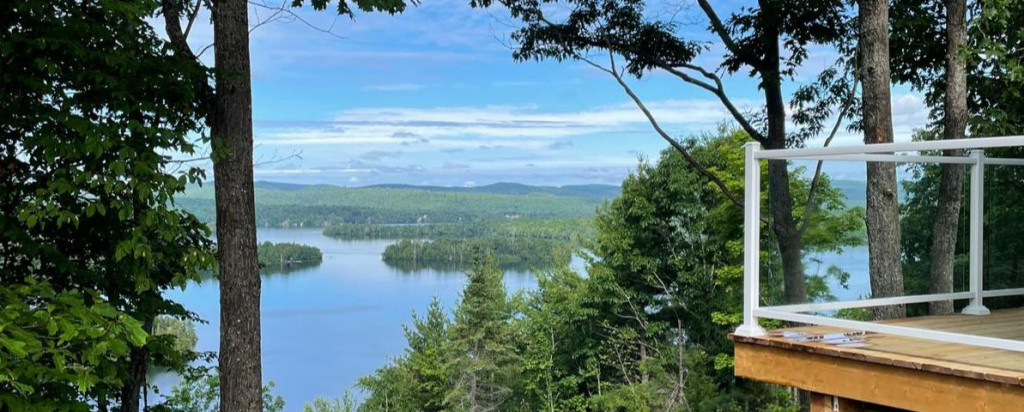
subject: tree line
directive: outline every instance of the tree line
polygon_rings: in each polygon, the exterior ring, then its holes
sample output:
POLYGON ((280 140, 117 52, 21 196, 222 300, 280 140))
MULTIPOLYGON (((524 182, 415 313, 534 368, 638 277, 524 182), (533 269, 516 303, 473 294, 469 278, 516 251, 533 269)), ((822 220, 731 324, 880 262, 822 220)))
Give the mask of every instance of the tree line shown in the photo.
POLYGON ((278 243, 268 242, 264 242, 259 244, 257 252, 260 263, 265 266, 284 266, 302 264, 317 264, 323 261, 323 257, 322 252, 319 248, 312 246, 286 242, 278 243))
POLYGON ((449 238, 504 237, 556 240, 571 242, 592 238, 593 234, 592 218, 579 218, 545 219, 505 219, 482 222, 423 224, 400 225, 378 224, 345 224, 331 226, 323 230, 323 234, 328 237, 348 240, 363 239, 426 239, 449 238))
MULTIPOLYGON (((734 378, 731 368, 732 345, 726 336, 741 322, 742 292, 742 214, 701 174, 684 167, 686 160, 673 149, 668 149, 653 163, 643 162, 622 184, 622 195, 599 209, 594 221, 596 236, 582 252, 587 258, 586 274, 578 273, 563 264, 541 272, 536 289, 508 297, 502 283, 502 271, 494 255, 479 259, 468 273, 468 283, 451 315, 436 300, 423 316, 415 316, 406 329, 407 351, 358 384, 368 394, 359 411, 646 411, 797 410, 799 405, 789 392, 778 387, 734 378)), ((806 252, 839 251, 862 243, 863 209, 846 207, 841 191, 833 187, 827 178, 820 180, 813 213, 820 224, 808 230, 806 252)), ((742 131, 725 130, 683 142, 694 157, 715 167, 732 190, 742 190, 742 131)), ((842 285, 847 274, 835 268, 806 276, 807 290, 813 300, 831 300, 830 280, 842 285)), ((780 282, 766 278, 765 299, 771 304, 785 301, 780 282)), ((796 179, 793 190, 799 200, 807 197, 811 178, 796 179)), ((770 273, 779 271, 781 263, 777 258, 769 259, 770 273)), ((763 239, 765 250, 771 250, 774 238, 763 239)))
MULTIPOLYGON (((844 123, 863 134, 866 145, 893 140, 891 89, 895 81, 925 94, 933 138, 1022 134, 1024 34, 1018 28, 1024 2, 1013 0, 878 1, 762 1, 723 15, 707 0, 696 1, 706 34, 683 29, 666 13, 651 13, 644 1, 483 0, 471 6, 505 8, 518 25, 511 38, 514 59, 576 60, 608 75, 674 151, 659 158, 659 167, 641 165, 623 188, 623 197, 602 208, 590 250, 595 258, 572 296, 553 284, 545 298, 532 326, 512 327, 524 315, 507 318, 496 289, 478 281, 463 313, 452 323, 453 351, 440 387, 431 376, 415 376, 418 395, 453 408, 538 406, 542 409, 664 409, 710 405, 789 407, 790 401, 773 388, 732 378, 725 335, 737 322, 739 194, 736 143, 755 140, 768 149, 803 146, 819 135, 830 142, 844 123), (669 135, 629 83, 658 71, 717 100, 743 134, 699 144, 669 135), (729 75, 753 77, 765 104, 751 113, 737 108, 722 80, 729 75), (549 337, 550 345, 519 348, 488 344, 488 338, 508 343, 509 330, 549 337), (817 47, 837 51, 835 65, 806 74, 808 57, 817 47), (564 313, 571 321, 539 322, 544 313, 564 313), (510 372, 523 376, 522 388, 504 386, 510 372), (810 78, 788 95, 783 85, 810 78), (506 368, 510 363, 542 372, 533 374, 506 368), (680 175, 668 175, 660 163, 673 164, 680 175), (531 363, 508 362, 529 352, 531 363), (568 12, 548 16, 559 5, 568 12)), ((158 315, 192 320, 193 314, 164 295, 217 266, 222 303, 218 393, 223 410, 257 412, 264 406, 260 351, 260 270, 257 256, 248 6, 247 1, 3 1, 0 9, 0 203, 0 317, 0 403, 5 409, 139 411, 148 366, 185 370, 196 355, 175 349, 172 336, 152 334, 158 315), (209 230, 198 218, 173 206, 188 186, 205 181, 205 171, 189 166, 207 143, 213 165, 212 205, 219 245, 214 255, 209 230), (209 7, 214 33, 214 64, 205 65, 187 40, 204 7, 209 7), (163 33, 157 34, 149 22, 161 16, 163 33)), ((809 177, 789 169, 785 161, 770 161, 766 167, 769 273, 781 273, 782 284, 766 279, 766 301, 799 302, 827 298, 820 276, 808 274, 802 260, 809 249, 833 250, 851 242, 852 228, 866 221, 873 297, 895 296, 914 286, 904 274, 926 272, 933 293, 953 290, 957 260, 963 172, 951 166, 924 170, 921 176, 941 194, 919 209, 934 211, 929 239, 905 236, 892 165, 870 165, 866 207, 858 217, 838 210, 819 165, 809 177), (904 253, 915 258, 916 269, 905 268, 904 253)), ((353 6, 365 12, 401 13, 408 4, 400 0, 369 0, 353 6)), ((352 16, 356 11, 344 1, 311 0, 312 8, 352 16)), ((990 212, 1008 226, 993 228, 994 234, 1016 235, 1012 206, 990 212)), ((875 309, 874 318, 904 316, 905 307, 875 309)), ((1012 197, 1020 178, 1008 172, 1000 183, 1012 197)), ((929 306, 930 314, 950 313, 952 303, 929 306)), ((529 215, 512 204, 496 213, 529 215)), ((469 210, 447 217, 474 220, 469 210)), ((1009 253, 999 265, 1017 265, 1009 253)))
MULTIPOLYGON (((255 209, 257 225, 261 227, 314 228, 363 224, 399 224, 484 222, 511 219, 564 219, 590 216, 603 199, 552 195, 543 193, 507 194, 448 192, 410 188, 345 188, 333 186, 311 186, 294 190, 260 188, 255 191, 255 209)), ((185 194, 176 198, 176 204, 207 222, 215 223, 215 202, 210 188, 191 186, 185 194)))
POLYGON ((571 256, 572 246, 569 242, 528 237, 518 238, 488 236, 463 239, 443 238, 432 240, 415 240, 403 239, 387 246, 382 254, 382 259, 388 266, 407 271, 416 271, 424 268, 448 271, 465 271, 486 255, 490 255, 495 264, 503 269, 516 271, 543 270, 567 264, 571 256))

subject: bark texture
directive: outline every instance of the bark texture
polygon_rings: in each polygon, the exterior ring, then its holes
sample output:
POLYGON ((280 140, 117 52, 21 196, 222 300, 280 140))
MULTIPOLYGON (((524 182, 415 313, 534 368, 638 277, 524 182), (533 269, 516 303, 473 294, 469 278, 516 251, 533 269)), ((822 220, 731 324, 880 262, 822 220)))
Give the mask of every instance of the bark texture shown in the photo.
POLYGON ((146 375, 148 367, 148 349, 144 347, 134 347, 130 350, 129 359, 129 376, 121 390, 118 412, 139 412, 141 399, 141 391, 146 390, 145 385, 146 375))
MULTIPOLYGON (((149 348, 145 346, 141 347, 134 347, 130 350, 128 371, 129 375, 121 389, 118 412, 140 412, 141 395, 142 391, 147 391, 146 383, 149 366, 149 348)), ((154 315, 144 315, 145 320, 143 327, 147 334, 152 334, 154 321, 154 315)))
MULTIPOLYGON (((953 291, 953 270, 958 229, 958 220, 962 199, 961 193, 965 174, 964 165, 942 164, 941 169, 939 193, 930 254, 930 293, 948 293, 953 291)), ((946 0, 947 14, 946 89, 944 104, 943 139, 960 139, 965 136, 967 120, 966 71, 964 59, 958 52, 964 45, 966 33, 966 0, 946 0)), ((953 314, 953 301, 941 301, 929 303, 929 313, 933 315, 953 314)), ((947 151, 945 155, 961 155, 962 151, 947 151)))
POLYGON ((253 134, 251 114, 252 104, 249 48, 248 3, 244 0, 219 0, 213 4, 216 94, 211 132, 213 146, 221 313, 219 367, 221 391, 221 407, 223 411, 262 412, 261 380, 260 281, 257 252, 253 181, 253 134))
MULTIPOLYGON (((868 163, 867 168, 867 226, 869 250, 869 271, 873 297, 885 297, 900 296, 904 293, 901 257, 899 210, 896 174, 896 165, 892 163, 868 163)), ((863 86, 863 123, 865 144, 893 142, 893 132, 891 106, 889 47, 889 6, 886 0, 859 0, 859 42, 861 82, 863 86)), ((872 308, 876 319, 885 319, 905 317, 905 305, 872 308)))
MULTIPOLYGON (((805 275, 802 260, 802 236, 793 214, 793 203, 789 185, 788 161, 783 160, 768 160, 769 207, 772 218, 773 228, 779 247, 784 279, 784 295, 787 303, 801 303, 807 300, 805 275)), ((782 149, 786 147, 786 114, 781 85, 782 80, 779 65, 780 58, 778 29, 773 26, 766 30, 766 50, 765 66, 762 71, 762 85, 766 99, 766 109, 768 128, 766 142, 766 149, 782 149)))

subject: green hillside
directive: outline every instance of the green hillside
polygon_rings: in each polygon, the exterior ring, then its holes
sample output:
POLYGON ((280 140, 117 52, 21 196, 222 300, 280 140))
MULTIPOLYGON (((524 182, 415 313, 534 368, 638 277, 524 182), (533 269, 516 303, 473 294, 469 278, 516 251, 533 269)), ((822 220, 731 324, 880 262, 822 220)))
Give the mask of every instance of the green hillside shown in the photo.
POLYGON ((516 183, 500 182, 489 185, 470 187, 422 186, 392 184, 368 186, 367 188, 384 188, 415 189, 427 191, 473 193, 507 194, 512 195, 543 194, 549 194, 559 196, 578 197, 603 200, 617 196, 621 190, 618 186, 597 184, 581 185, 570 185, 557 187, 553 186, 534 186, 516 183))
MULTIPOLYGON (((319 227, 348 223, 392 224, 476 222, 504 219, 513 217, 537 219, 565 218, 591 216, 599 205, 614 195, 609 188, 601 185, 558 188, 505 184, 472 189, 462 188, 417 187, 413 186, 348 188, 326 185, 307 186, 261 182, 255 189, 257 220, 260 227, 319 227), (509 193, 490 193, 485 190, 513 192, 509 193), (580 195, 563 195, 573 192, 580 195)), ((213 184, 192 187, 184 194, 177 197, 177 204, 195 214, 204 221, 213 222, 215 216, 213 184)))

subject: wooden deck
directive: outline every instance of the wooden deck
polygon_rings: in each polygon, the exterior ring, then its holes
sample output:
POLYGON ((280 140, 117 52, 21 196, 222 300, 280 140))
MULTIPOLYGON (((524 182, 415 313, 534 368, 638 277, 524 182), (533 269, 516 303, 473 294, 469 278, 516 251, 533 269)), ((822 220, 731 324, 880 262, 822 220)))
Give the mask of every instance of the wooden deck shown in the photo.
MULTIPOLYGON (((823 327, 810 326, 773 331, 766 337, 731 336, 736 343, 736 375, 850 399, 909 410, 1007 411, 1024 411, 1024 353, 965 345, 823 327)), ((1024 340, 1024 308, 994 312, 987 316, 952 315, 924 317, 887 321, 892 324, 984 336, 1024 340)))

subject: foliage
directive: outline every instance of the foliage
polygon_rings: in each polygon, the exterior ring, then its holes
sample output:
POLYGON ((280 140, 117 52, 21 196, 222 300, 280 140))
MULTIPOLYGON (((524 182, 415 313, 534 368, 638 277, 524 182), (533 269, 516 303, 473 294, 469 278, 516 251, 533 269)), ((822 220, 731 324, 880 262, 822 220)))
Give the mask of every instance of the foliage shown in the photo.
POLYGON ((487 185, 466 187, 409 185, 397 184, 386 184, 369 186, 366 188, 402 188, 429 191, 470 193, 483 193, 513 195, 548 194, 556 196, 584 198, 601 201, 617 197, 620 191, 619 187, 611 185, 599 184, 568 185, 562 186, 538 186, 505 182, 500 182, 487 185))
POLYGON ((186 353, 194 351, 198 342, 194 322, 188 318, 184 320, 164 315, 155 317, 151 331, 153 336, 169 336, 173 338, 175 350, 186 353))
MULTIPOLYGON (((590 216, 603 199, 561 196, 544 193, 510 194, 441 191, 402 187, 398 188, 385 187, 345 188, 334 186, 321 185, 289 190, 267 187, 257 188, 255 193, 257 222, 261 227, 324 227, 342 224, 393 224, 474 222, 503 220, 509 218, 547 219, 590 216)), ((214 201, 212 188, 192 186, 186 194, 178 199, 179 204, 206 222, 214 222, 214 201)))
MULTIPOLYGON (((165 399, 163 403, 153 408, 155 412, 220 412, 219 402, 220 398, 220 386, 218 374, 205 368, 201 368, 191 373, 185 374, 180 382, 173 386, 170 393, 165 399)), ((280 412, 284 410, 285 403, 282 397, 273 395, 274 381, 263 386, 263 412, 280 412)))
POLYGON ((591 218, 577 218, 545 219, 504 219, 482 222, 391 225, 387 224, 346 224, 330 226, 322 231, 325 236, 341 239, 435 239, 439 238, 508 237, 560 240, 568 242, 591 238, 594 232, 591 218))
POLYGON ((206 80, 206 72, 197 64, 172 57, 148 23, 157 6, 156 1, 83 1, 4 2, 0 7, 0 157, 0 315, 4 320, 0 340, 0 393, 6 409, 80 410, 112 408, 138 395, 141 383, 137 372, 148 364, 181 369, 189 358, 165 339, 146 339, 148 324, 157 314, 191 317, 185 309, 161 296, 166 289, 183 287, 212 262, 208 229, 194 217, 173 207, 173 197, 204 178, 202 171, 174 164, 168 154, 193 154, 192 135, 201 125, 191 83, 206 80))
POLYGON ((315 398, 312 403, 306 403, 304 406, 304 412, 356 412, 356 403, 352 398, 350 393, 346 392, 345 396, 341 399, 335 399, 331 400, 320 397, 315 398))
POLYGON ((391 364, 378 369, 374 375, 361 378, 358 385, 370 394, 360 406, 359 411, 415 411, 438 412, 447 410, 447 395, 452 389, 450 362, 452 352, 450 346, 449 332, 451 328, 451 323, 436 297, 431 303, 425 317, 421 318, 413 314, 412 326, 404 326, 408 346, 404 356, 394 360, 391 364))
POLYGON ((403 239, 386 247, 382 255, 384 262, 389 266, 408 271, 413 271, 425 268, 440 270, 467 270, 486 255, 490 255, 497 265, 505 269, 521 271, 533 269, 544 269, 569 263, 572 246, 567 242, 532 238, 502 237, 488 236, 490 237, 460 239, 444 238, 433 240, 415 240, 403 239))
POLYGON ((509 323, 512 317, 512 309, 508 302, 503 280, 503 273, 489 254, 468 273, 468 283, 464 290, 461 301, 454 314, 454 322, 450 331, 451 357, 447 367, 454 372, 452 388, 444 400, 453 411, 478 411, 507 409, 516 382, 518 359, 513 342, 513 331, 509 323))
POLYGON ((130 346, 140 346, 145 343, 146 335, 140 322, 118 311, 94 291, 84 293, 72 290, 56 292, 49 283, 29 277, 20 282, 0 288, 0 326, 0 384, 4 389, 0 394, 0 410, 88 410, 83 397, 99 385, 117 386, 122 381, 117 364, 110 360, 126 359, 130 346))
POLYGON ((294 264, 314 264, 322 262, 323 258, 321 250, 317 247, 287 242, 281 243, 264 242, 258 245, 258 258, 261 265, 266 267, 273 266, 282 266, 294 264))
MULTIPOLYGON (((496 270, 475 268, 450 326, 436 302, 425 321, 414 317, 414 327, 407 329, 409 348, 403 356, 360 382, 369 395, 360 410, 460 410, 466 409, 512 411, 646 411, 793 410, 795 406, 790 394, 775 387, 734 378, 731 368, 732 343, 726 337, 740 321, 742 285, 742 213, 702 175, 685 166, 677 151, 666 150, 654 165, 643 161, 622 186, 622 195, 599 209, 595 222, 597 237, 586 243, 589 263, 586 277, 561 264, 538 277, 538 289, 506 299, 496 270)), ((844 206, 843 193, 824 178, 810 211, 814 224, 808 228, 807 252, 833 251, 861 243, 861 210, 844 206)), ((715 170, 733 190, 742 191, 742 133, 725 130, 686 142, 694 156, 715 170)), ((770 252, 772 239, 764 239, 764 300, 771 302, 782 299, 778 283, 772 277, 780 263, 770 252)), ((833 275, 842 283, 848 275, 837 267, 807 276, 810 294, 816 300, 831 299, 824 277, 833 275)), ((807 199, 809 179, 793 179, 791 190, 797 200, 807 199)), ((806 212, 801 204, 794 212, 801 216, 806 212)))
MULTIPOLYGON (((1024 248, 1024 213, 1020 207, 1024 199, 1021 183, 1024 179, 1024 169, 1012 166, 987 166, 985 172, 985 224, 984 289, 1016 288, 1021 286, 1019 274, 1024 263, 1022 259, 1024 248)), ((907 197, 902 209, 904 264, 907 294, 927 294, 930 277, 930 249, 932 244, 933 218, 936 208, 940 168, 936 165, 914 165, 909 168, 913 178, 903 184, 907 197)), ((970 202, 964 201, 959 218, 960 235, 957 240, 954 264, 954 287, 956 291, 968 291, 969 271, 968 267, 970 202)), ((1020 306, 1020 298, 986 299, 986 306, 991 309, 1020 306)), ((1015 149, 987 150, 987 155, 993 157, 1024 157, 1024 150, 1015 149)), ((962 194, 967 197, 969 191, 969 179, 965 179, 962 194)), ((924 313, 911 306, 908 313, 924 313)))
MULTIPOLYGON (((1024 34, 1019 25, 1019 18, 1024 12, 1024 0, 976 0, 967 2, 968 10, 966 49, 960 52, 966 57, 969 124, 974 135, 985 136, 1018 135, 1024 128, 1020 114, 1024 109, 1021 105, 1024 98, 1024 34)), ((893 3, 891 10, 892 28, 892 64, 894 81, 905 83, 924 93, 933 120, 941 120, 943 116, 942 100, 945 95, 945 66, 946 62, 945 5, 943 1, 935 0, 928 1, 900 0, 893 3)))

